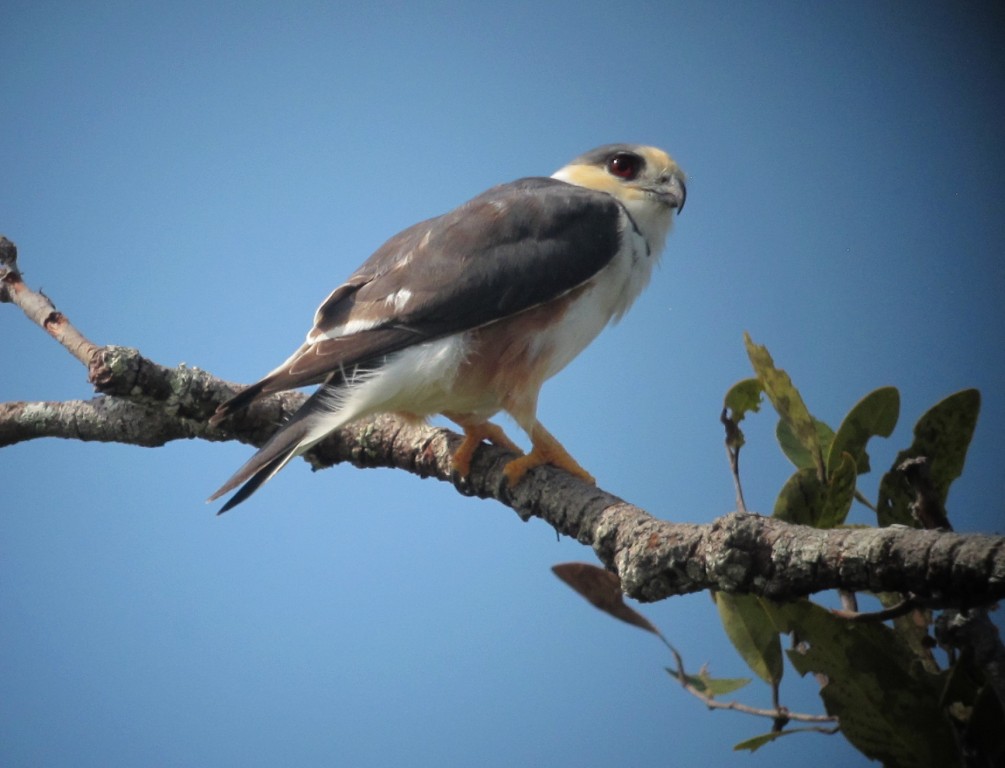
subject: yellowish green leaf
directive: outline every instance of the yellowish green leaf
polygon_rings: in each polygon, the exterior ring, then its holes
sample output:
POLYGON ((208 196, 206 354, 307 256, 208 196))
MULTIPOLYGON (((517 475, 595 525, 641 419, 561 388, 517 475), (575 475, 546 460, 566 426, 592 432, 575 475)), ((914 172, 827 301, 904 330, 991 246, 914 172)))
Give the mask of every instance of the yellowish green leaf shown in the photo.
MULTIPOLYGON (((934 644, 928 630, 932 623, 932 610, 925 608, 918 608, 896 617, 892 621, 893 629, 899 636, 902 642, 912 651, 918 662, 925 666, 926 670, 932 673, 938 673, 939 667, 932 652, 934 644)), ((901 603, 904 599, 904 595, 900 593, 881 592, 874 594, 885 610, 901 603)))
POLYGON ((772 517, 794 524, 815 526, 823 508, 826 489, 818 477, 816 468, 808 467, 796 471, 783 486, 776 500, 772 517))
POLYGON ((956 768, 960 764, 953 731, 943 712, 939 699, 943 677, 927 673, 894 631, 880 623, 848 622, 805 599, 781 605, 764 602, 778 631, 795 632, 801 642, 799 648, 788 651, 789 660, 801 675, 811 673, 827 677, 821 693, 827 712, 839 718, 842 732, 859 751, 891 768, 956 768))
MULTIPOLYGON (((684 681, 697 691, 713 698, 731 693, 744 687, 751 682, 751 678, 713 678, 704 672, 698 675, 685 674, 684 681)), ((665 671, 680 682, 680 676, 677 671, 668 667, 665 671)))
POLYGON ((761 603, 761 599, 753 595, 739 595, 717 592, 715 599, 721 620, 728 637, 740 655, 755 674, 769 684, 776 684, 781 680, 783 672, 783 661, 778 633, 761 603))
POLYGON ((858 475, 870 472, 870 463, 866 445, 872 436, 890 437, 899 419, 900 399, 898 390, 894 387, 883 387, 868 394, 855 405, 841 423, 828 452, 828 469, 832 471, 841 461, 842 454, 846 452, 851 454, 856 462, 858 475))
POLYGON ((915 425, 913 443, 908 449, 899 453, 891 469, 881 480, 878 509, 878 519, 881 526, 896 524, 919 526, 909 510, 915 495, 903 475, 897 468, 906 460, 926 456, 933 489, 940 503, 944 506, 952 483, 962 472, 970 442, 974 432, 980 408, 980 393, 973 388, 953 394, 938 403, 923 415, 915 425))
MULTIPOLYGON (((780 419, 776 427, 776 437, 783 452, 790 461, 798 468, 816 468, 816 462, 814 457, 801 440, 793 431, 789 422, 780 419)), ((834 437, 834 432, 826 423, 813 418, 813 422, 817 433, 817 442, 822 454, 826 454, 834 437)))
POLYGON ((842 525, 853 503, 857 476, 855 464, 850 454, 844 454, 844 460, 832 473, 828 482, 821 482, 815 469, 810 467, 797 470, 785 484, 776 499, 773 516, 790 523, 822 528, 830 528, 842 525))
POLYGON ((786 736, 799 731, 789 731, 783 730, 781 731, 766 733, 746 740, 737 744, 733 747, 734 751, 748 750, 752 753, 762 746, 784 736, 786 736))
POLYGON ((726 431, 726 443, 731 452, 737 452, 745 443, 745 437, 739 425, 749 411, 757 412, 760 408, 762 391, 760 383, 757 379, 747 379, 734 384, 726 394, 721 419, 726 431))
POLYGON ((786 422, 795 436, 812 458, 812 462, 822 477, 824 473, 823 455, 814 421, 800 394, 785 371, 775 367, 773 360, 766 347, 754 343, 748 334, 744 334, 747 352, 758 379, 773 406, 781 419, 786 422))
POLYGON ((821 528, 832 528, 843 524, 845 520, 853 502, 857 478, 857 470, 855 461, 851 454, 843 453, 841 462, 831 470, 823 500, 823 505, 815 526, 821 528))
POLYGON ((739 424, 748 412, 759 412, 762 399, 763 389, 758 378, 749 378, 738 382, 731 387, 724 399, 724 407, 728 409, 734 423, 739 424))

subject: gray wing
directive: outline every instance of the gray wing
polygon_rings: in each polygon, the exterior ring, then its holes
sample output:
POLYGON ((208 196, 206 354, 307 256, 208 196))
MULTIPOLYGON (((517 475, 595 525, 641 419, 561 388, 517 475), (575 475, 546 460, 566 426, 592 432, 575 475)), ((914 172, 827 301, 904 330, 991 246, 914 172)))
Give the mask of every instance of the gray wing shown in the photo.
POLYGON ((604 267, 620 249, 622 206, 610 195, 546 178, 529 178, 495 187, 445 215, 416 224, 390 239, 320 305, 306 343, 273 372, 219 407, 213 423, 265 394, 330 380, 344 371, 412 345, 485 325, 556 298, 585 282, 604 267))

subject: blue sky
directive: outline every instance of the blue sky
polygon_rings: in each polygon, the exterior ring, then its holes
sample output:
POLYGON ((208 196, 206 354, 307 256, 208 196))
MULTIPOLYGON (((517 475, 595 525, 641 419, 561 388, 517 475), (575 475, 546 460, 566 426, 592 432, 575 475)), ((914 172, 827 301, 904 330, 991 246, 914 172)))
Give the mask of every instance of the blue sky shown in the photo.
MULTIPOLYGON (((500 182, 550 172, 592 146, 621 140, 667 148, 689 174, 689 200, 651 285, 633 310, 544 389, 538 415, 604 487, 666 519, 705 522, 731 509, 734 498, 717 419, 724 391, 750 374, 741 339, 746 329, 791 373, 814 413, 834 426, 866 391, 893 384, 903 393, 901 425, 872 449, 874 469, 887 467, 924 410, 956 389, 979 387, 984 405, 967 468, 949 499, 957 529, 1003 532, 1005 274, 1004 27, 1002 14, 977 3, 563 3, 455 4, 72 3, 7 1, 2 9, 0 232, 19 244, 23 273, 95 342, 131 345, 165 365, 184 363, 250 383, 298 345, 320 300, 388 236, 500 182)), ((192 442, 155 449, 38 440, 2 450, 5 482, 0 511, 0 758, 3 765, 500 765, 845 765, 863 762, 839 737, 793 736, 747 757, 730 746, 767 729, 767 722, 706 710, 673 686, 661 670, 670 660, 652 637, 598 614, 550 575, 554 562, 593 559, 591 552, 495 504, 460 497, 445 485, 386 470, 288 468, 244 506, 219 519, 203 501, 249 454, 248 446, 192 442)), ((0 308, 0 401, 90 398, 82 368, 10 306, 0 308)), ((642 607, 696 667, 726 676, 745 675, 705 595, 642 607)), ((773 419, 763 414, 750 424, 743 463, 749 505, 767 513, 790 471, 772 439, 773 419)), ((813 685, 788 672, 782 699, 795 709, 818 711, 813 685)), ((767 692, 753 685, 743 700, 767 706, 767 692)), ((863 481, 873 496, 879 471, 863 481)))

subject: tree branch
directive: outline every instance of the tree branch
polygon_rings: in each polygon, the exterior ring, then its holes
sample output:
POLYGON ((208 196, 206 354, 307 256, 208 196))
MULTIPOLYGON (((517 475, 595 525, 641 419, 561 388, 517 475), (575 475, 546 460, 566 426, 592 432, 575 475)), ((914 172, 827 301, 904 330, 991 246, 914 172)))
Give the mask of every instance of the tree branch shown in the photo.
MULTIPOLYGON (((469 477, 462 480, 452 471, 450 457, 461 438, 457 434, 384 415, 352 423, 318 445, 304 457, 317 469, 345 461, 360 467, 393 467, 453 484, 461 494, 494 499, 512 508, 523 520, 539 516, 560 532, 592 547, 604 565, 618 574, 627 595, 646 602, 709 589, 730 592, 749 592, 782 601, 830 589, 909 593, 930 607, 986 605, 1005 597, 1005 537, 900 528, 819 530, 749 514, 729 514, 704 525, 665 522, 613 495, 548 466, 535 469, 513 490, 501 472, 511 453, 486 444, 476 454, 469 477)), ((181 438, 236 440, 260 446, 305 398, 301 393, 285 393, 262 400, 213 429, 206 422, 218 405, 234 393, 235 386, 193 367, 164 368, 131 348, 91 345, 61 314, 54 324, 50 301, 26 288, 5 241, 0 243, 0 301, 12 301, 88 366, 89 379, 102 396, 93 400, 61 403, 8 403, 0 407, 0 446, 40 437, 109 441, 150 446, 181 438)))
MULTIPOLYGON (((316 469, 347 461, 358 467, 392 467, 451 483, 463 494, 498 500, 526 519, 540 516, 560 532, 593 547, 603 564, 617 572, 628 595, 646 602, 708 589, 757 593, 780 601, 835 588, 857 591, 909 592, 930 605, 970 606, 986 604, 1005 597, 1005 538, 902 528, 820 530, 748 514, 729 514, 703 526, 660 521, 634 505, 550 467, 536 468, 516 489, 510 489, 501 470, 512 454, 488 444, 479 450, 466 481, 451 471, 450 456, 462 438, 447 430, 412 424, 389 414, 351 424, 323 442, 305 456, 316 469)), ((258 446, 298 407, 305 397, 297 392, 267 398, 214 429, 205 423, 218 404, 233 393, 234 386, 194 367, 165 368, 126 347, 103 347, 92 357, 90 379, 105 396, 89 401, 58 403, 9 403, 0 407, 0 446, 38 437, 110 441, 149 446, 180 438, 235 439, 258 446)))
POLYGON ((5 237, 0 236, 0 303, 14 303, 33 321, 67 349, 70 353, 84 364, 88 366, 91 357, 98 348, 69 323, 63 314, 58 311, 48 297, 42 293, 29 290, 23 281, 17 265, 17 253, 15 245, 5 237))
POLYGON ((85 441, 116 442, 151 447, 160 446, 172 440, 195 437, 189 424, 164 410, 148 407, 119 398, 99 397, 88 401, 44 402, 14 402, 0 403, 0 447, 40 437, 55 437, 85 441))

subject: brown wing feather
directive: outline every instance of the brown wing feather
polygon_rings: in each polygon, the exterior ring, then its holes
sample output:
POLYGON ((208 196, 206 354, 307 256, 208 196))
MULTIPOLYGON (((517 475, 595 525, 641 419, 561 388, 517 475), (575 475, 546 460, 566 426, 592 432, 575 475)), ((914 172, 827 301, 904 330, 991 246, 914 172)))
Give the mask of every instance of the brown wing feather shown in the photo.
POLYGON ((498 186, 443 215, 412 226, 387 241, 342 285, 327 298, 315 314, 315 325, 307 338, 316 340, 351 322, 368 327, 406 326, 426 338, 436 338, 483 325, 557 297, 595 275, 618 251, 620 243, 619 219, 624 209, 611 195, 546 178, 530 178, 498 186))
MULTIPOLYGON (((317 381, 342 367, 375 360, 416 343, 427 338, 410 329, 393 327, 362 331, 351 335, 321 340, 309 346, 304 353, 294 360, 287 371, 291 381, 305 378, 317 381)), ((279 388, 288 389, 303 384, 291 384, 287 381, 279 388)))
POLYGON ((219 407, 210 422, 214 424, 267 393, 323 382, 354 365, 373 361, 411 345, 478 327, 547 302, 581 285, 611 261, 620 246, 621 205, 609 195, 551 179, 531 178, 495 187, 445 215, 416 224, 387 241, 346 282, 334 290, 317 310, 308 342, 278 368, 219 407), (347 326, 363 329, 345 334, 347 326))
POLYGON ((246 388, 219 406, 209 423, 214 426, 231 414, 248 406, 256 400, 269 394, 324 382, 344 367, 349 368, 360 362, 373 360, 404 348, 416 342, 417 334, 412 330, 401 328, 380 328, 332 339, 325 339, 313 344, 305 344, 281 366, 256 383, 246 388))

